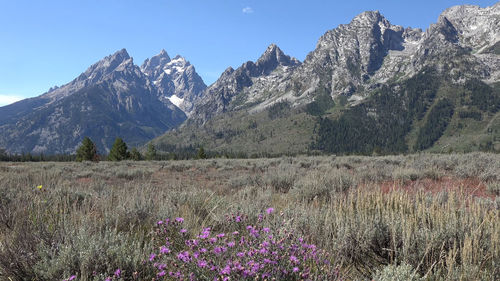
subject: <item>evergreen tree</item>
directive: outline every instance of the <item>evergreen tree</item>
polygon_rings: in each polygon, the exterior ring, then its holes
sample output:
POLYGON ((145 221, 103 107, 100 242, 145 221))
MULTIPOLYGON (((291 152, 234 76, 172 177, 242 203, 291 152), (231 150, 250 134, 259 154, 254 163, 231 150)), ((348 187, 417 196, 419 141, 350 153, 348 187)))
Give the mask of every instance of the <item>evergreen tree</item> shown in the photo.
POLYGON ((108 160, 111 161, 118 161, 125 160, 129 158, 129 152, 126 150, 128 149, 126 143, 120 138, 116 138, 116 139, 112 147, 108 156, 108 160))
POLYGON ((8 158, 8 154, 7 154, 5 149, 1 148, 0 149, 0 161, 7 161, 9 157, 8 158))
POLYGON ((198 159, 206 159, 207 157, 206 155, 203 147, 200 147, 197 154, 198 159))
POLYGON ((76 156, 76 161, 82 162, 83 161, 98 161, 97 149, 95 144, 94 144, 90 138, 86 137, 82 140, 82 145, 77 149, 76 156))
POLYGON ((142 157, 141 153, 136 149, 138 148, 133 148, 130 153, 130 158, 135 161, 139 161, 142 160, 142 157))
POLYGON ((146 157, 145 155, 146 160, 153 160, 157 159, 157 154, 155 146, 151 143, 149 143, 147 148, 146 157))

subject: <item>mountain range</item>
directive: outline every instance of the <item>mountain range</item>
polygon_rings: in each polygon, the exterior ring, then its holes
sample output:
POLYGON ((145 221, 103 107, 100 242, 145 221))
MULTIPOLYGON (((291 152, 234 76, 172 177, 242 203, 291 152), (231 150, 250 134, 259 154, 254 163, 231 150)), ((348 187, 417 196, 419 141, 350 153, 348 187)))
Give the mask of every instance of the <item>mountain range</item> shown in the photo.
POLYGON ((307 153, 402 153, 420 151, 466 151, 479 150, 500 151, 500 3, 485 8, 467 5, 448 8, 426 31, 392 24, 378 11, 363 12, 349 23, 328 31, 318 40, 316 47, 302 62, 285 54, 276 44, 271 44, 257 61, 246 62, 236 69, 228 67, 216 82, 207 87, 192 65, 181 55, 171 59, 165 50, 146 60, 139 68, 124 49, 96 63, 70 83, 33 98, 0 108, 0 146, 13 153, 73 153, 85 135, 91 137, 103 153, 108 151, 115 137, 121 137, 132 146, 141 145, 151 140, 161 153, 202 146, 211 151, 226 152, 242 152, 259 155, 307 153))

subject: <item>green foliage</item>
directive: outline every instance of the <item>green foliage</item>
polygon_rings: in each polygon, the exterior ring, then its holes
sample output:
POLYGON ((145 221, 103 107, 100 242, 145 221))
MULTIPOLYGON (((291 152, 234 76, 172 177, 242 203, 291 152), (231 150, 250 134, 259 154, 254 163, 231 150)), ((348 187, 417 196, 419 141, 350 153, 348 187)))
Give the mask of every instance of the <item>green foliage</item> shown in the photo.
POLYGON ((454 112, 454 106, 448 99, 443 99, 438 101, 434 107, 430 111, 428 115, 425 123, 421 129, 420 129, 414 149, 417 150, 422 150, 426 149, 430 147, 442 136, 448 125, 454 112))
POLYGON ((459 111, 458 114, 461 119, 464 119, 469 118, 477 121, 481 121, 483 119, 482 117, 482 113, 478 111, 475 111, 471 110, 469 111, 459 111))
POLYGON ((0 149, 0 161, 7 161, 9 159, 8 154, 7 154, 5 149, 1 148, 0 149))
POLYGON ((281 101, 274 104, 268 108, 268 116, 271 120, 279 118, 282 118, 286 116, 290 113, 291 106, 289 102, 287 101, 281 101))
POLYGON ((478 79, 469 80, 465 83, 466 97, 468 99, 470 99, 470 104, 476 106, 483 111, 498 112, 500 109, 500 94, 491 87, 478 79))
POLYGON ((392 152, 403 152, 407 150, 404 138, 405 134, 410 130, 411 121, 403 105, 401 93, 395 93, 388 87, 384 87, 377 92, 366 102, 349 109, 338 118, 333 120, 329 118, 320 118, 319 123, 318 136, 312 148, 321 150, 330 153, 353 153, 370 154, 375 150, 385 153, 392 152))
POLYGON ((157 156, 157 152, 155 147, 153 143, 149 142, 151 143, 148 143, 146 155, 145 156, 146 160, 152 161, 150 160, 156 160, 157 156))
POLYGON ((139 161, 143 159, 141 158, 143 158, 141 154, 138 150, 138 149, 134 147, 130 152, 130 159, 134 160, 135 161, 139 161))
POLYGON ((120 161, 128 159, 130 155, 128 151, 126 150, 128 149, 126 143, 120 138, 116 138, 108 156, 108 160, 111 161, 120 161))
POLYGON ((417 281, 422 280, 419 275, 415 273, 411 265, 405 264, 399 265, 389 265, 385 266, 381 271, 377 271, 373 279, 375 281, 417 281))
POLYGON ((197 158, 200 159, 206 159, 207 157, 207 156, 203 147, 200 147, 197 154, 197 158))
POLYGON ((402 84, 405 94, 405 98, 408 102, 407 110, 409 111, 411 118, 415 117, 419 120, 423 118, 428 109, 432 104, 436 95, 440 85, 443 81, 443 77, 439 76, 434 69, 425 69, 413 77, 407 80, 402 84))
POLYGON ((77 149, 76 156, 76 161, 80 162, 85 161, 98 161, 97 149, 96 146, 89 137, 85 137, 82 142, 81 146, 77 149))
POLYGON ((320 91, 317 96, 315 100, 307 105, 306 108, 306 112, 311 115, 316 116, 320 116, 322 115, 328 110, 335 106, 335 103, 328 92, 327 89, 323 89, 323 91, 320 91))
MULTIPOLYGON (((311 147, 325 152, 340 154, 346 153, 373 154, 399 153, 408 151, 407 137, 413 128, 419 129, 419 134, 414 149, 421 150, 431 147, 434 143, 443 133, 451 119, 454 111, 453 101, 447 99, 436 101, 436 97, 440 88, 447 85, 446 77, 441 76, 434 69, 425 69, 413 77, 405 81, 383 86, 374 92, 363 102, 355 106, 347 108, 342 114, 334 119, 330 117, 318 118, 318 125, 317 136, 311 147), (426 117, 422 126, 419 122, 426 117)), ((462 117, 478 118, 482 113, 463 113, 462 117)))

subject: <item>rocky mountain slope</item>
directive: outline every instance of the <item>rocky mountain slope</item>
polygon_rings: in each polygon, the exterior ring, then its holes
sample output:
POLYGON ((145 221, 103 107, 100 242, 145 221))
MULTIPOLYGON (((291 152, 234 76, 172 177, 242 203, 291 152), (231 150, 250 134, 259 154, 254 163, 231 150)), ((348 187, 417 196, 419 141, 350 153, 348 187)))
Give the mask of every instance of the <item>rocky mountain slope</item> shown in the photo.
POLYGON ((167 150, 180 143, 221 151, 248 150, 257 153, 297 153, 312 150, 342 153, 403 152, 431 149, 440 150, 444 148, 460 150, 500 149, 499 83, 500 79, 500 2, 491 7, 459 6, 447 9, 426 31, 394 25, 378 12, 365 12, 355 17, 350 23, 326 32, 319 40, 315 50, 308 55, 303 63, 285 64, 265 73, 255 70, 254 63, 247 63, 236 70, 228 69, 215 84, 209 87, 195 106, 195 110, 185 126, 153 141, 167 150), (301 146, 293 146, 293 139, 300 139, 301 146), (440 126, 436 125, 437 120, 444 120, 440 126), (439 128, 432 132, 432 126, 439 128), (306 141, 304 135, 310 136, 306 141))
POLYGON ((318 41, 316 47, 302 63, 286 54, 276 45, 271 44, 256 62, 249 61, 236 69, 228 68, 215 83, 207 87, 190 63, 180 55, 171 59, 165 51, 145 61, 139 68, 124 49, 93 65, 72 82, 37 97, 0 108, 0 146, 11 152, 58 153, 72 153, 85 135, 93 138, 103 152, 107 151, 115 137, 122 136, 129 145, 138 145, 166 131, 169 132, 153 141, 160 151, 167 152, 202 146, 211 151, 228 152, 242 151, 261 155, 310 152, 317 153, 397 153, 427 150, 440 151, 500 150, 500 3, 484 8, 468 5, 449 8, 425 31, 393 24, 377 11, 363 12, 348 23, 326 32, 318 41))
MULTIPOLYGON (((163 97, 181 93, 185 95, 184 88, 189 88, 189 81, 178 87, 171 88, 156 86, 140 68, 136 66, 126 50, 122 49, 94 64, 74 80, 63 86, 54 88, 39 97, 28 99, 0 108, 0 146, 12 153, 73 153, 83 138, 88 135, 97 145, 101 153, 108 151, 116 137, 122 137, 131 146, 139 145, 181 124, 186 118, 185 113, 166 98, 163 97)), ((193 74, 194 69, 187 67, 186 72, 193 74)))
POLYGON ((157 88, 161 99, 167 99, 180 108, 189 115, 193 109, 193 103, 207 87, 202 79, 196 72, 194 66, 189 63, 186 59, 181 56, 177 56, 172 60, 164 49, 161 53, 145 61, 141 67, 142 72, 150 79, 157 88))
POLYGON ((239 96, 241 103, 254 103, 260 100, 265 100, 270 98, 265 95, 265 90, 269 87, 271 83, 280 84, 283 78, 288 76, 293 70, 301 64, 298 60, 287 55, 276 45, 272 43, 256 62, 248 61, 235 70, 231 67, 225 70, 219 79, 213 84, 208 87, 202 97, 196 100, 192 119, 204 122, 217 115, 229 111, 238 110, 241 104, 232 100, 237 96, 239 96), (251 89, 258 89, 256 93, 251 93, 251 89), (265 86, 258 86, 262 84, 265 86), (266 89, 260 88, 265 87, 266 89))

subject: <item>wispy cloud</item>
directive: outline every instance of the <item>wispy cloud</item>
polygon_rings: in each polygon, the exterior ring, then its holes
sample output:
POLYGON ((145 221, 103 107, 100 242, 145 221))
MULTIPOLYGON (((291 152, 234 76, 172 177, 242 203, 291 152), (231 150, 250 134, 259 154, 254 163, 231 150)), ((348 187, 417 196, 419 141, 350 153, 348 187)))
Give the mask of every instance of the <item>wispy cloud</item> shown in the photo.
POLYGON ((243 8, 242 11, 244 14, 250 14, 254 12, 253 8, 246 6, 248 7, 243 8))
POLYGON ((24 99, 23 97, 12 95, 1 95, 0 93, 0 106, 4 106, 18 101, 24 99))

